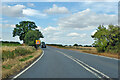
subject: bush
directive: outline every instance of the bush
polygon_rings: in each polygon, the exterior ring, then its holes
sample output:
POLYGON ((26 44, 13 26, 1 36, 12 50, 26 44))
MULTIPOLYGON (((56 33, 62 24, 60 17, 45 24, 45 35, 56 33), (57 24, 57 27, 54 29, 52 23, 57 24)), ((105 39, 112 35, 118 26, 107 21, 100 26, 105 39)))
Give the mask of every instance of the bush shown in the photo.
POLYGON ((103 52, 116 53, 120 53, 120 27, 119 26, 109 25, 108 24, 108 28, 107 28, 102 25, 100 25, 97 30, 97 32, 93 35, 90 37, 94 38, 95 42, 94 41, 93 46, 96 46, 98 52, 103 52))
POLYGON ((80 46, 78 44, 74 44, 73 46, 80 46))

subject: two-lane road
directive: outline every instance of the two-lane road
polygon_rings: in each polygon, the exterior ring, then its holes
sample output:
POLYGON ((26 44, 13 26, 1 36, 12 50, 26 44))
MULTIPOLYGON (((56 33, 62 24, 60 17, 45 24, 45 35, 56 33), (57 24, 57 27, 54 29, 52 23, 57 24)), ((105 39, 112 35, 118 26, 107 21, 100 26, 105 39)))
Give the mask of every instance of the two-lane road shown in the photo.
POLYGON ((104 77, 107 78, 107 77, 112 78, 118 78, 118 60, 106 58, 92 55, 84 53, 81 53, 77 51, 68 50, 64 49, 60 49, 47 46, 47 48, 44 48, 44 54, 42 58, 35 64, 29 69, 19 76, 18 78, 82 78, 92 78, 92 79, 104 77))

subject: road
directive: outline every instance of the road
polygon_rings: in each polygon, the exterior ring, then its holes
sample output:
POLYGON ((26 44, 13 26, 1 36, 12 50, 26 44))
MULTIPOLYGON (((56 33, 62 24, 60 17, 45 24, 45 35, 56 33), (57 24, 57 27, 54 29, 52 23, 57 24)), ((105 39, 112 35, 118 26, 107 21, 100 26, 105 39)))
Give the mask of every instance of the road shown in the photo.
POLYGON ((70 50, 54 48, 49 46, 46 47, 48 48, 44 48, 44 54, 42 58, 35 64, 29 69, 19 76, 18 78, 80 78, 78 79, 87 78, 85 79, 91 78, 93 80, 97 78, 104 78, 106 80, 106 78, 118 78, 118 60, 106 58, 105 57, 101 57, 88 54, 70 50))

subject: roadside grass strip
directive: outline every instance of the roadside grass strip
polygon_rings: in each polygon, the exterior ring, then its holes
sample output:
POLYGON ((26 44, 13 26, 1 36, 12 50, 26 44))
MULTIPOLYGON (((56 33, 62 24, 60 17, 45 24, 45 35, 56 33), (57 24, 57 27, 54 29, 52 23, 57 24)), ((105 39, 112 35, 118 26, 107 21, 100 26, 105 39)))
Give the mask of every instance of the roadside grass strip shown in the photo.
POLYGON ((19 71, 23 69, 27 66, 29 65, 42 55, 42 50, 40 49, 36 51, 33 47, 28 47, 30 46, 24 47, 20 46, 16 48, 12 47, 13 48, 15 49, 9 50, 8 50, 4 48, 3 52, 4 52, 2 56, 2 61, 3 61, 1 66, 2 70, 2 80, 10 78, 14 77, 12 76, 14 75, 19 72, 19 71))
POLYGON ((91 73, 101 80, 113 80, 111 78, 98 70, 90 66, 84 62, 72 56, 70 56, 60 51, 56 50, 57 52, 62 54, 72 60, 78 64, 91 73))
POLYGON ((38 59, 36 60, 29 66, 19 73, 10 80, 15 80, 16 79, 25 72, 29 69, 35 64, 43 57, 44 53, 44 51, 43 51, 40 57, 36 58, 38 59))
POLYGON ((18 60, 20 61, 24 61, 28 60, 34 56, 29 56, 21 59, 18 60))

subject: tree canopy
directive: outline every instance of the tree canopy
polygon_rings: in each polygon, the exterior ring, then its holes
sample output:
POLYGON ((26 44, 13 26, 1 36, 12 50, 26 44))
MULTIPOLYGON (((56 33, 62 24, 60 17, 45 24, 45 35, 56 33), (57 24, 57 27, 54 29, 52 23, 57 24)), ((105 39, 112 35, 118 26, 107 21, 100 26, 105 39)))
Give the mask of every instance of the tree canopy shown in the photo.
POLYGON ((92 38, 94 38, 95 42, 93 43, 94 47, 95 45, 98 51, 99 52, 103 52, 107 51, 105 52, 119 53, 120 51, 120 27, 119 26, 109 25, 108 24, 108 28, 104 27, 103 25, 99 25, 99 26, 96 33, 93 35, 92 34, 92 38))
POLYGON ((33 30, 35 31, 31 30, 29 31, 28 31, 24 39, 26 44, 30 45, 31 46, 35 46, 35 41, 38 40, 40 39, 38 38, 43 38, 43 37, 42 33, 38 30, 33 30))
POLYGON ((31 21, 22 21, 20 22, 18 23, 20 24, 16 24, 16 28, 14 28, 13 33, 13 37, 18 36, 19 36, 19 38, 21 41, 22 39, 24 44, 25 42, 24 38, 26 34, 29 30, 35 30, 37 27, 35 23, 31 21))
POLYGON ((78 44, 74 44, 73 46, 80 46, 78 44))

